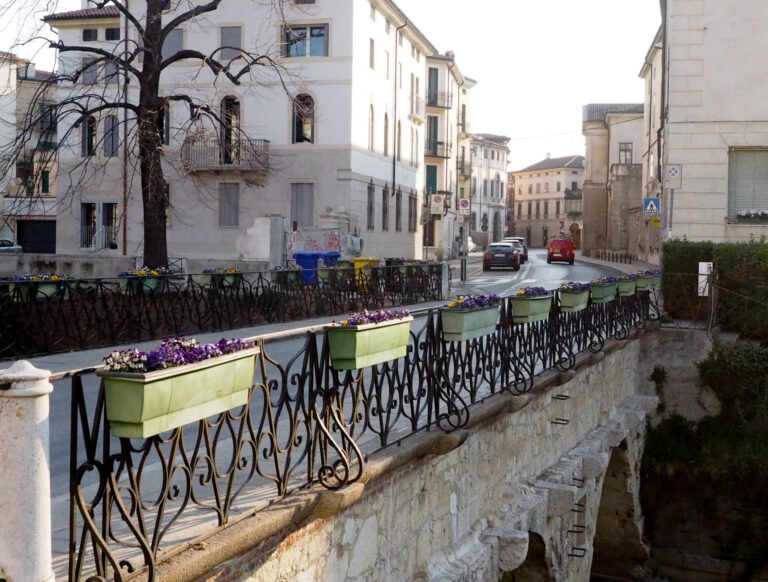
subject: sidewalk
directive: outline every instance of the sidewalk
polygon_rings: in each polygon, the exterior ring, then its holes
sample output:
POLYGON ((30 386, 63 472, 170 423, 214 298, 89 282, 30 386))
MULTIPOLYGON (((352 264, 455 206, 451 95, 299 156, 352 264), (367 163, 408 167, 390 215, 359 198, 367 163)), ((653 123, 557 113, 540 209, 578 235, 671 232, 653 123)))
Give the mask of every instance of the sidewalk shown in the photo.
POLYGON ((583 256, 580 251, 576 251, 576 259, 578 260, 596 265, 603 266, 615 269, 627 274, 632 273, 659 268, 660 266, 637 261, 634 261, 630 264, 600 260, 583 256))

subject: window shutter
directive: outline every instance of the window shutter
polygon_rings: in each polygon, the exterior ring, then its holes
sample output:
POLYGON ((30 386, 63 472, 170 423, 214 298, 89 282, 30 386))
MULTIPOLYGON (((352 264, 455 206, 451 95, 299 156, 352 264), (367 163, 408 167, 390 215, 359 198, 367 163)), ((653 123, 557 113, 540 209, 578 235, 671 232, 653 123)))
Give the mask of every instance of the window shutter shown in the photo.
POLYGON ((309 227, 314 226, 314 184, 308 183, 295 183, 291 185, 291 222, 296 224, 299 227, 309 227))
POLYGON ((219 210, 220 214, 219 221, 220 226, 239 226, 239 184, 235 183, 222 183, 219 185, 220 191, 220 199, 219 210))

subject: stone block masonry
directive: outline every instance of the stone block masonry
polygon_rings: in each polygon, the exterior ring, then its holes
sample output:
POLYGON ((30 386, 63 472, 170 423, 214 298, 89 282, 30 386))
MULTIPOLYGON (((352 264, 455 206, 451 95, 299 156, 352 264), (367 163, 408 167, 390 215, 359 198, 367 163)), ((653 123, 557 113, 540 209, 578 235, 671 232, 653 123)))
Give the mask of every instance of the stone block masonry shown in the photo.
MULTIPOLYGON (((472 420, 467 428, 454 434, 421 433, 371 456, 362 481, 338 492, 302 494, 282 501, 294 507, 294 521, 274 537, 258 539, 232 559, 198 574, 171 578, 211 582, 380 581, 497 581, 505 571, 542 572, 556 580, 589 580, 596 529, 607 522, 611 534, 599 536, 618 555, 621 548, 632 548, 636 554, 645 555, 641 537, 642 516, 636 503, 639 465, 637 452, 642 450, 646 414, 656 407, 657 398, 638 394, 640 341, 609 342, 603 355, 580 354, 575 374, 543 373, 531 394, 523 396, 499 395, 472 409, 472 420), (622 523, 598 518, 608 462, 623 469, 612 477, 611 491, 629 490, 628 496, 612 495, 610 511, 632 516, 622 523)), ((226 529, 210 547, 226 546, 226 529)), ((264 523, 262 514, 252 517, 253 524, 264 523)), ((184 559, 194 562, 196 557, 189 553, 184 559)), ((248 528, 247 520, 236 527, 248 528)))

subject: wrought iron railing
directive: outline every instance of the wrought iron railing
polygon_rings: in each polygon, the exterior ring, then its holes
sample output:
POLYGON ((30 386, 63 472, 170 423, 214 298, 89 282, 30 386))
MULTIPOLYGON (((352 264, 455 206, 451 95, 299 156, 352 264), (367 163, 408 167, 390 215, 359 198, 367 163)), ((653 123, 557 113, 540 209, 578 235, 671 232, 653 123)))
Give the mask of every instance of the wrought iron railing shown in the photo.
POLYGON ((451 156, 452 148, 452 144, 441 141, 426 140, 425 145, 425 156, 447 158, 451 156))
POLYGON ((453 96, 452 92, 445 92, 436 91, 432 92, 428 92, 427 97, 427 105, 431 107, 449 108, 452 106, 453 96))
POLYGON ((269 151, 270 141, 263 139, 235 139, 228 141, 224 141, 213 139, 203 139, 189 138, 182 144, 181 157, 184 167, 189 171, 219 171, 225 169, 253 170, 262 171, 267 170, 269 166, 269 151))
POLYGON ((441 299, 442 266, 437 264, 400 267, 376 267, 357 270, 351 268, 320 271, 314 282, 302 283, 300 271, 277 271, 269 273, 238 273, 231 284, 215 276, 193 275, 67 280, 54 283, 0 281, 0 359, 144 341, 166 336, 226 330, 272 322, 289 321, 318 316, 339 314, 364 308, 383 308, 441 299))
POLYGON ((460 177, 470 177, 472 173, 472 167, 471 160, 461 159, 457 159, 457 171, 460 177))
POLYGON ((133 572, 154 581, 158 561, 180 544, 190 542, 299 489, 318 484, 331 490, 356 481, 362 475, 367 455, 421 431, 452 431, 467 425, 474 404, 500 392, 520 394, 530 391, 536 376, 546 369, 572 370, 579 352, 599 352, 610 337, 625 339, 632 328, 640 328, 659 315, 655 293, 646 291, 573 313, 561 313, 556 296, 548 319, 536 323, 514 324, 512 299, 504 298, 494 333, 463 342, 443 342, 439 310, 416 312, 406 357, 361 370, 333 371, 326 334, 320 326, 255 338, 259 348, 254 381, 247 405, 147 439, 113 438, 106 415, 104 389, 90 369, 74 372, 71 382, 71 423, 69 581, 127 579, 133 572))

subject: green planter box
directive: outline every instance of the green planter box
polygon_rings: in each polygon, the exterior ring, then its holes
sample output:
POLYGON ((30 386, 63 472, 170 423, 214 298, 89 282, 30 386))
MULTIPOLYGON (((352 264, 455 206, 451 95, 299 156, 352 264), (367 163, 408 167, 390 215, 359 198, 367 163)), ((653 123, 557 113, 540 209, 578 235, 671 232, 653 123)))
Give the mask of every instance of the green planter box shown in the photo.
POLYGON ((635 294, 636 286, 636 280, 623 280, 618 282, 618 290, 619 296, 624 297, 631 296, 635 294))
POLYGON ((561 312, 577 312, 586 308, 589 298, 589 291, 575 292, 560 292, 560 308, 561 312))
POLYGON ((272 271, 272 281, 283 287, 287 287, 299 285, 301 283, 302 273, 301 269, 288 269, 286 270, 272 271))
POLYGON ((651 277, 652 287, 655 289, 659 289, 661 284, 661 275, 655 275, 651 277))
POLYGON ((406 356, 410 332, 410 325, 413 318, 409 317, 377 324, 368 324, 357 326, 330 326, 326 327, 333 366, 334 370, 349 370, 362 368, 406 356))
POLYGON ((636 291, 649 291, 652 287, 652 277, 639 277, 636 281, 636 291))
POLYGON ((242 273, 211 273, 203 275, 203 285, 211 287, 229 287, 237 285, 242 279, 242 273))
POLYGON ((193 364, 145 373, 120 373, 101 370, 96 373, 104 379, 107 418, 109 422, 112 434, 117 437, 134 438, 146 438, 246 404, 253 381, 255 358, 259 348, 251 348, 193 364))
POLYGON ((548 319, 550 311, 552 296, 548 295, 546 296, 533 297, 515 296, 511 296, 514 323, 531 323, 548 319))
POLYGON ((591 284, 591 295, 593 303, 607 303, 614 300, 616 294, 617 284, 613 283, 614 284, 602 285, 591 284))
POLYGON ((481 309, 463 310, 444 308, 440 308, 443 341, 464 341, 494 333, 498 319, 499 305, 481 309))
POLYGON ((119 280, 120 291, 123 293, 136 294, 146 291, 155 291, 158 287, 160 283, 160 277, 150 275, 146 276, 134 276, 120 277, 119 280))
POLYGON ((17 287, 21 296, 21 301, 30 301, 36 299, 46 299, 50 298, 65 299, 69 299, 69 290, 62 280, 55 281, 37 280, 39 281, 30 280, 26 281, 17 281, 9 285, 9 292, 12 294, 17 287))

